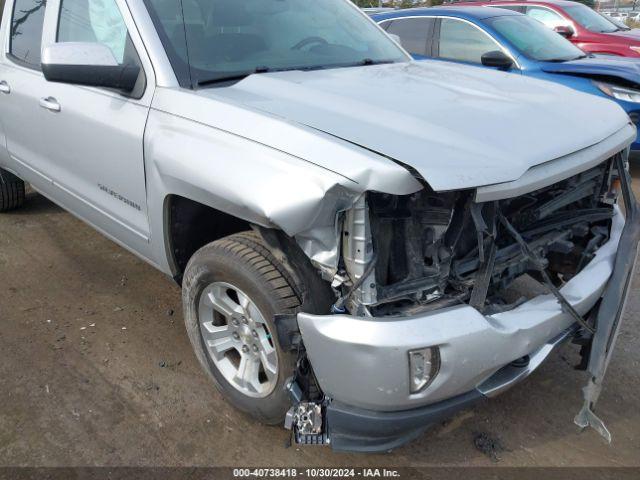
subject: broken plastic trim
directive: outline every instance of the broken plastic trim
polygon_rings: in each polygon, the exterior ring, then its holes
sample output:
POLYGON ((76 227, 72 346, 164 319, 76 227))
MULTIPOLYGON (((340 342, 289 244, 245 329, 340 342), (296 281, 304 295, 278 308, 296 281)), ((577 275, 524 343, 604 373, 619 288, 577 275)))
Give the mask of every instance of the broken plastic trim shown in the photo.
MULTIPOLYGON (((434 192, 425 189, 415 193, 401 196, 368 192, 369 223, 357 246, 343 241, 350 253, 344 260, 354 264, 359 251, 357 276, 341 274, 334 278, 333 286, 340 299, 333 309, 335 313, 363 314, 377 317, 404 315, 438 309, 458 303, 467 303, 482 313, 491 314, 515 308, 527 298, 512 298, 517 290, 507 291, 513 281, 531 270, 544 286, 546 276, 548 291, 559 297, 555 275, 564 281, 584 267, 595 251, 608 237, 608 222, 613 215, 612 202, 603 201, 602 190, 607 187, 613 162, 613 158, 588 170, 536 191, 510 199, 477 203, 471 199, 471 192, 434 192), (349 293, 349 288, 372 262, 368 243, 364 241, 370 232, 377 261, 371 277, 375 276, 375 281, 366 282, 369 289, 375 289, 375 294, 358 290, 349 293), (498 208, 528 244, 524 250, 497 218, 498 208), (537 262, 527 252, 536 252, 537 262), (546 272, 539 273, 542 263, 546 272)), ((593 332, 593 321, 581 322, 568 303, 559 298, 561 304, 587 332, 593 332)), ((343 239, 352 239, 348 236, 368 215, 347 215, 361 221, 344 226, 343 239)))
POLYGON ((591 333, 595 333, 595 329, 586 322, 583 318, 566 299, 553 283, 550 278, 542 261, 534 251, 529 246, 517 231, 507 219, 500 210, 498 213, 498 219, 512 236, 520 246, 523 253, 540 272, 544 280, 545 285, 548 289, 558 300, 565 311, 571 315, 578 324, 591 333))
POLYGON ((345 304, 350 298, 360 287, 368 278, 374 270, 376 265, 377 259, 376 253, 374 253, 369 263, 361 277, 355 281, 347 293, 339 298, 336 302, 332 307, 332 311, 340 312, 344 311, 345 304))
POLYGON ((626 214, 625 225, 619 243, 613 271, 599 309, 596 319, 597 331, 592 340, 591 351, 589 359, 588 370, 591 376, 587 384, 583 389, 584 403, 581 409, 574 419, 574 423, 583 429, 591 425, 610 444, 612 436, 602 420, 595 415, 594 410, 602 388, 602 384, 616 340, 630 285, 634 273, 638 251, 638 243, 640 239, 640 222, 638 218, 638 204, 630 187, 631 183, 623 155, 618 154, 615 160, 618 173, 621 179, 622 190, 626 214))
POLYGON ((477 203, 473 202, 470 209, 472 218, 476 229, 477 235, 479 258, 481 265, 476 273, 474 286, 471 294, 469 304, 483 313, 485 309, 485 302, 489 290, 496 259, 497 249, 496 241, 497 233, 496 214, 499 210, 498 201, 488 205, 490 209, 489 215, 490 219, 491 229, 490 231, 482 215, 482 205, 477 203), (485 249, 489 251, 485 259, 485 249))
POLYGON ((289 430, 293 433, 291 438, 296 444, 303 445, 328 445, 330 440, 325 412, 328 403, 326 399, 319 401, 315 401, 309 400, 294 377, 288 381, 285 387, 289 394, 293 405, 286 413, 284 424, 285 429, 289 430))

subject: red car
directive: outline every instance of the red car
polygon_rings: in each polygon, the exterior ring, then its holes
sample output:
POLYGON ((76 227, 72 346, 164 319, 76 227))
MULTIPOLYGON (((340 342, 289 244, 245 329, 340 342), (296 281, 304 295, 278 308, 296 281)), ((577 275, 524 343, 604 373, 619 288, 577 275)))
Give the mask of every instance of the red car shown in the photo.
POLYGON ((605 17, 583 4, 572 1, 562 0, 546 0, 542 1, 530 0, 521 1, 511 0, 497 0, 495 1, 455 2, 450 6, 461 6, 480 5, 490 7, 504 8, 520 12, 538 20, 567 38, 583 50, 592 53, 632 57, 640 57, 640 29, 627 29, 615 24, 605 17))

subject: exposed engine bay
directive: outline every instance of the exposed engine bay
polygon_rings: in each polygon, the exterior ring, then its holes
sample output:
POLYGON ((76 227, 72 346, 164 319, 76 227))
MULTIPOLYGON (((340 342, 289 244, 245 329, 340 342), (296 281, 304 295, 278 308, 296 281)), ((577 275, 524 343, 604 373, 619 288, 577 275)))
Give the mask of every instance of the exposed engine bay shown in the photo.
POLYGON ((526 301, 524 297, 510 298, 509 287, 518 279, 526 275, 546 285, 548 289, 560 288, 588 263, 596 250, 608 240, 618 181, 614 163, 610 160, 575 176, 524 195, 509 199, 483 203, 475 203, 472 191, 434 192, 427 187, 417 193, 403 196, 369 193, 344 215, 342 238, 342 264, 333 286, 341 295, 335 307, 359 315, 369 316, 408 315, 466 302, 486 314, 509 310, 526 301))
MULTIPOLYGON (((640 231, 631 229, 638 208, 629 186, 628 162, 619 154, 593 167, 532 191, 497 200, 478 202, 480 191, 435 192, 425 184, 421 191, 407 195, 392 195, 369 191, 340 215, 340 262, 332 286, 337 298, 330 315, 300 314, 278 324, 279 336, 292 339, 287 348, 298 351, 298 361, 288 389, 294 405, 287 417, 286 427, 292 430, 296 444, 339 444, 339 448, 359 442, 367 427, 361 427, 360 419, 374 420, 380 409, 397 404, 411 406, 428 397, 431 402, 415 410, 431 418, 451 401, 464 403, 467 397, 487 398, 518 381, 539 365, 554 347, 570 337, 579 345, 582 362, 575 368, 588 371, 593 376, 584 392, 585 404, 574 420, 581 428, 590 425, 610 441, 611 435, 593 411, 607 363, 602 351, 617 324, 627 294, 632 263, 617 255, 619 243, 628 242, 623 251, 630 251, 640 231), (476 341, 468 332, 480 332, 490 355, 479 349, 485 371, 479 375, 467 366, 468 353, 476 341), (372 384, 360 378, 362 369, 375 365, 387 376, 372 384), (612 256, 617 266, 612 275, 625 276, 615 281, 616 289, 607 288, 612 256), (509 330, 516 318, 526 326, 509 330), (380 359, 370 356, 373 348, 382 353, 380 359), (326 364, 309 362, 315 358, 327 359, 326 364), (452 394, 449 379, 457 380, 452 394), (396 335, 398 325, 406 337, 396 335), (336 352, 336 342, 346 347, 336 352), (422 328, 433 321, 434 329, 422 328), (298 326, 301 337, 292 334, 298 326), (493 315, 492 322, 482 316, 493 315)), ((387 440, 382 433, 378 440, 384 445, 387 440)))

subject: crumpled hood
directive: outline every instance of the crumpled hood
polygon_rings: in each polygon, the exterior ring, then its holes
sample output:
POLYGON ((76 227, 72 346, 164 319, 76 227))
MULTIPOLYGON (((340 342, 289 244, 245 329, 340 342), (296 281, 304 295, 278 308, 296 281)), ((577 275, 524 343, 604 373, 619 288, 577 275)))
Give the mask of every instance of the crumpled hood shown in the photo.
POLYGON ((562 62, 541 62, 541 69, 546 72, 553 73, 571 74, 580 76, 595 77, 602 76, 619 78, 635 84, 640 84, 640 60, 631 58, 617 58, 609 56, 595 56, 577 60, 562 62))
POLYGON ((297 71, 253 75, 232 86, 199 90, 198 94, 222 101, 230 102, 323 132, 412 167, 436 190, 460 189, 516 180, 531 167, 596 144, 624 127, 628 122, 628 116, 613 102, 556 84, 523 77, 519 75, 432 61, 305 72, 297 71))

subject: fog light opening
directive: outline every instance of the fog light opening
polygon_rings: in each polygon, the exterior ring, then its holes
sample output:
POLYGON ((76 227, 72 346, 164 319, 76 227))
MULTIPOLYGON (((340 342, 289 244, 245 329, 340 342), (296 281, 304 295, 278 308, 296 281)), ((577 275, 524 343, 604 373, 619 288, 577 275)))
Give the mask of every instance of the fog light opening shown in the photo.
POLYGON ((428 387, 437 375, 440 367, 440 357, 438 347, 428 347, 409 351, 410 390, 411 394, 419 393, 428 387))

